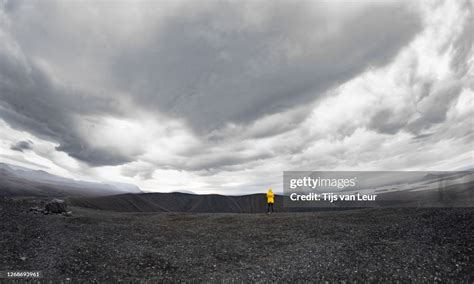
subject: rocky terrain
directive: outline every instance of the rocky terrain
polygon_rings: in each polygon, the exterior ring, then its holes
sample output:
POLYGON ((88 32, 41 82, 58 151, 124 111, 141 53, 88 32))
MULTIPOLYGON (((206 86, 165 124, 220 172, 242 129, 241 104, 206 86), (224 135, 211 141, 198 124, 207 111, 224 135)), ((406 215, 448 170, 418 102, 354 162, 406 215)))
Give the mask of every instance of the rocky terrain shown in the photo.
POLYGON ((45 279, 78 282, 130 281, 149 280, 153 282, 254 281, 322 281, 360 280, 365 281, 470 282, 474 281, 473 251, 474 247, 474 210, 470 208, 439 209, 373 209, 300 213, 250 214, 218 213, 211 214, 185 213, 134 213, 103 211, 71 206, 72 216, 56 214, 34 214, 28 209, 34 206, 41 207, 46 201, 34 199, 15 200, 7 198, 0 198, 0 250, 0 270, 41 270, 45 279))

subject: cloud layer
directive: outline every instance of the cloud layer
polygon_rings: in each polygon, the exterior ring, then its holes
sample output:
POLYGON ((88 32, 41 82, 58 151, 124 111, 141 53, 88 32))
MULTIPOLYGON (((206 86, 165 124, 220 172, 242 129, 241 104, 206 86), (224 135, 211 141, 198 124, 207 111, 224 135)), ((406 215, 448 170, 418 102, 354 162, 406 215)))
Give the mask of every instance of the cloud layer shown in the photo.
POLYGON ((404 169, 408 167, 449 169, 472 164, 472 130, 473 54, 472 50, 473 16, 471 2, 401 2, 377 3, 258 1, 195 1, 92 3, 5 1, 0 5, 0 116, 5 134, 2 140, 10 152, 0 157, 37 163, 92 178, 115 179, 138 183, 146 188, 159 190, 186 189, 201 191, 246 192, 270 185, 279 186, 282 170, 335 169, 404 169), (22 147, 27 138, 36 146, 30 151, 18 152, 32 147, 22 147))

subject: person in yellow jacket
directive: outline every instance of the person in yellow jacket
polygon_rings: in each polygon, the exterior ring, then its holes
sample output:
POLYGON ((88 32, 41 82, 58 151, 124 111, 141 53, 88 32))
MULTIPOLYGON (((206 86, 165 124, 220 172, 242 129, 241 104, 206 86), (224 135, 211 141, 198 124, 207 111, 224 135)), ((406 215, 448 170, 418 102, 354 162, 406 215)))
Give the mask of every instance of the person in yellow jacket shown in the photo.
POLYGON ((271 188, 270 188, 267 193, 266 195, 267 197, 267 213, 269 214, 274 212, 274 207, 273 209, 274 203, 274 194, 271 188))

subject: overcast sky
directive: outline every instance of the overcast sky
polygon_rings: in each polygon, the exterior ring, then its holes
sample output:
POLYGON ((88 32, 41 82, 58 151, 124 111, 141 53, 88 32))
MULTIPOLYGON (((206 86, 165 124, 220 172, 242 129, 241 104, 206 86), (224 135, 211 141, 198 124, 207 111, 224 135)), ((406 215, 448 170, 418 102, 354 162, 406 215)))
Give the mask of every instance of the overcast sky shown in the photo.
POLYGON ((471 168, 474 164, 474 105, 473 6, 472 1, 282 1, 77 1, 73 2, 0 0, 0 161, 78 179, 129 182, 151 191, 189 190, 200 193, 238 194, 263 191, 270 187, 281 190, 283 170, 453 170, 471 168))

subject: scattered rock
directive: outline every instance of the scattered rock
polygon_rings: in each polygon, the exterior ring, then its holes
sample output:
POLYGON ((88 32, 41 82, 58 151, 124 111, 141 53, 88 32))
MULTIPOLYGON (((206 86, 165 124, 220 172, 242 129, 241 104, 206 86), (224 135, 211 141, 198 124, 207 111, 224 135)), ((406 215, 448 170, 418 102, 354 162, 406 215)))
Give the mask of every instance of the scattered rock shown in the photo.
POLYGON ((66 203, 62 200, 57 199, 53 199, 52 201, 46 204, 45 208, 48 213, 53 213, 58 214, 67 213, 67 207, 66 203))
POLYGON ((36 207, 32 207, 28 210, 31 212, 35 214, 41 213, 43 214, 45 213, 45 209, 43 209, 39 207, 35 206, 36 207))

